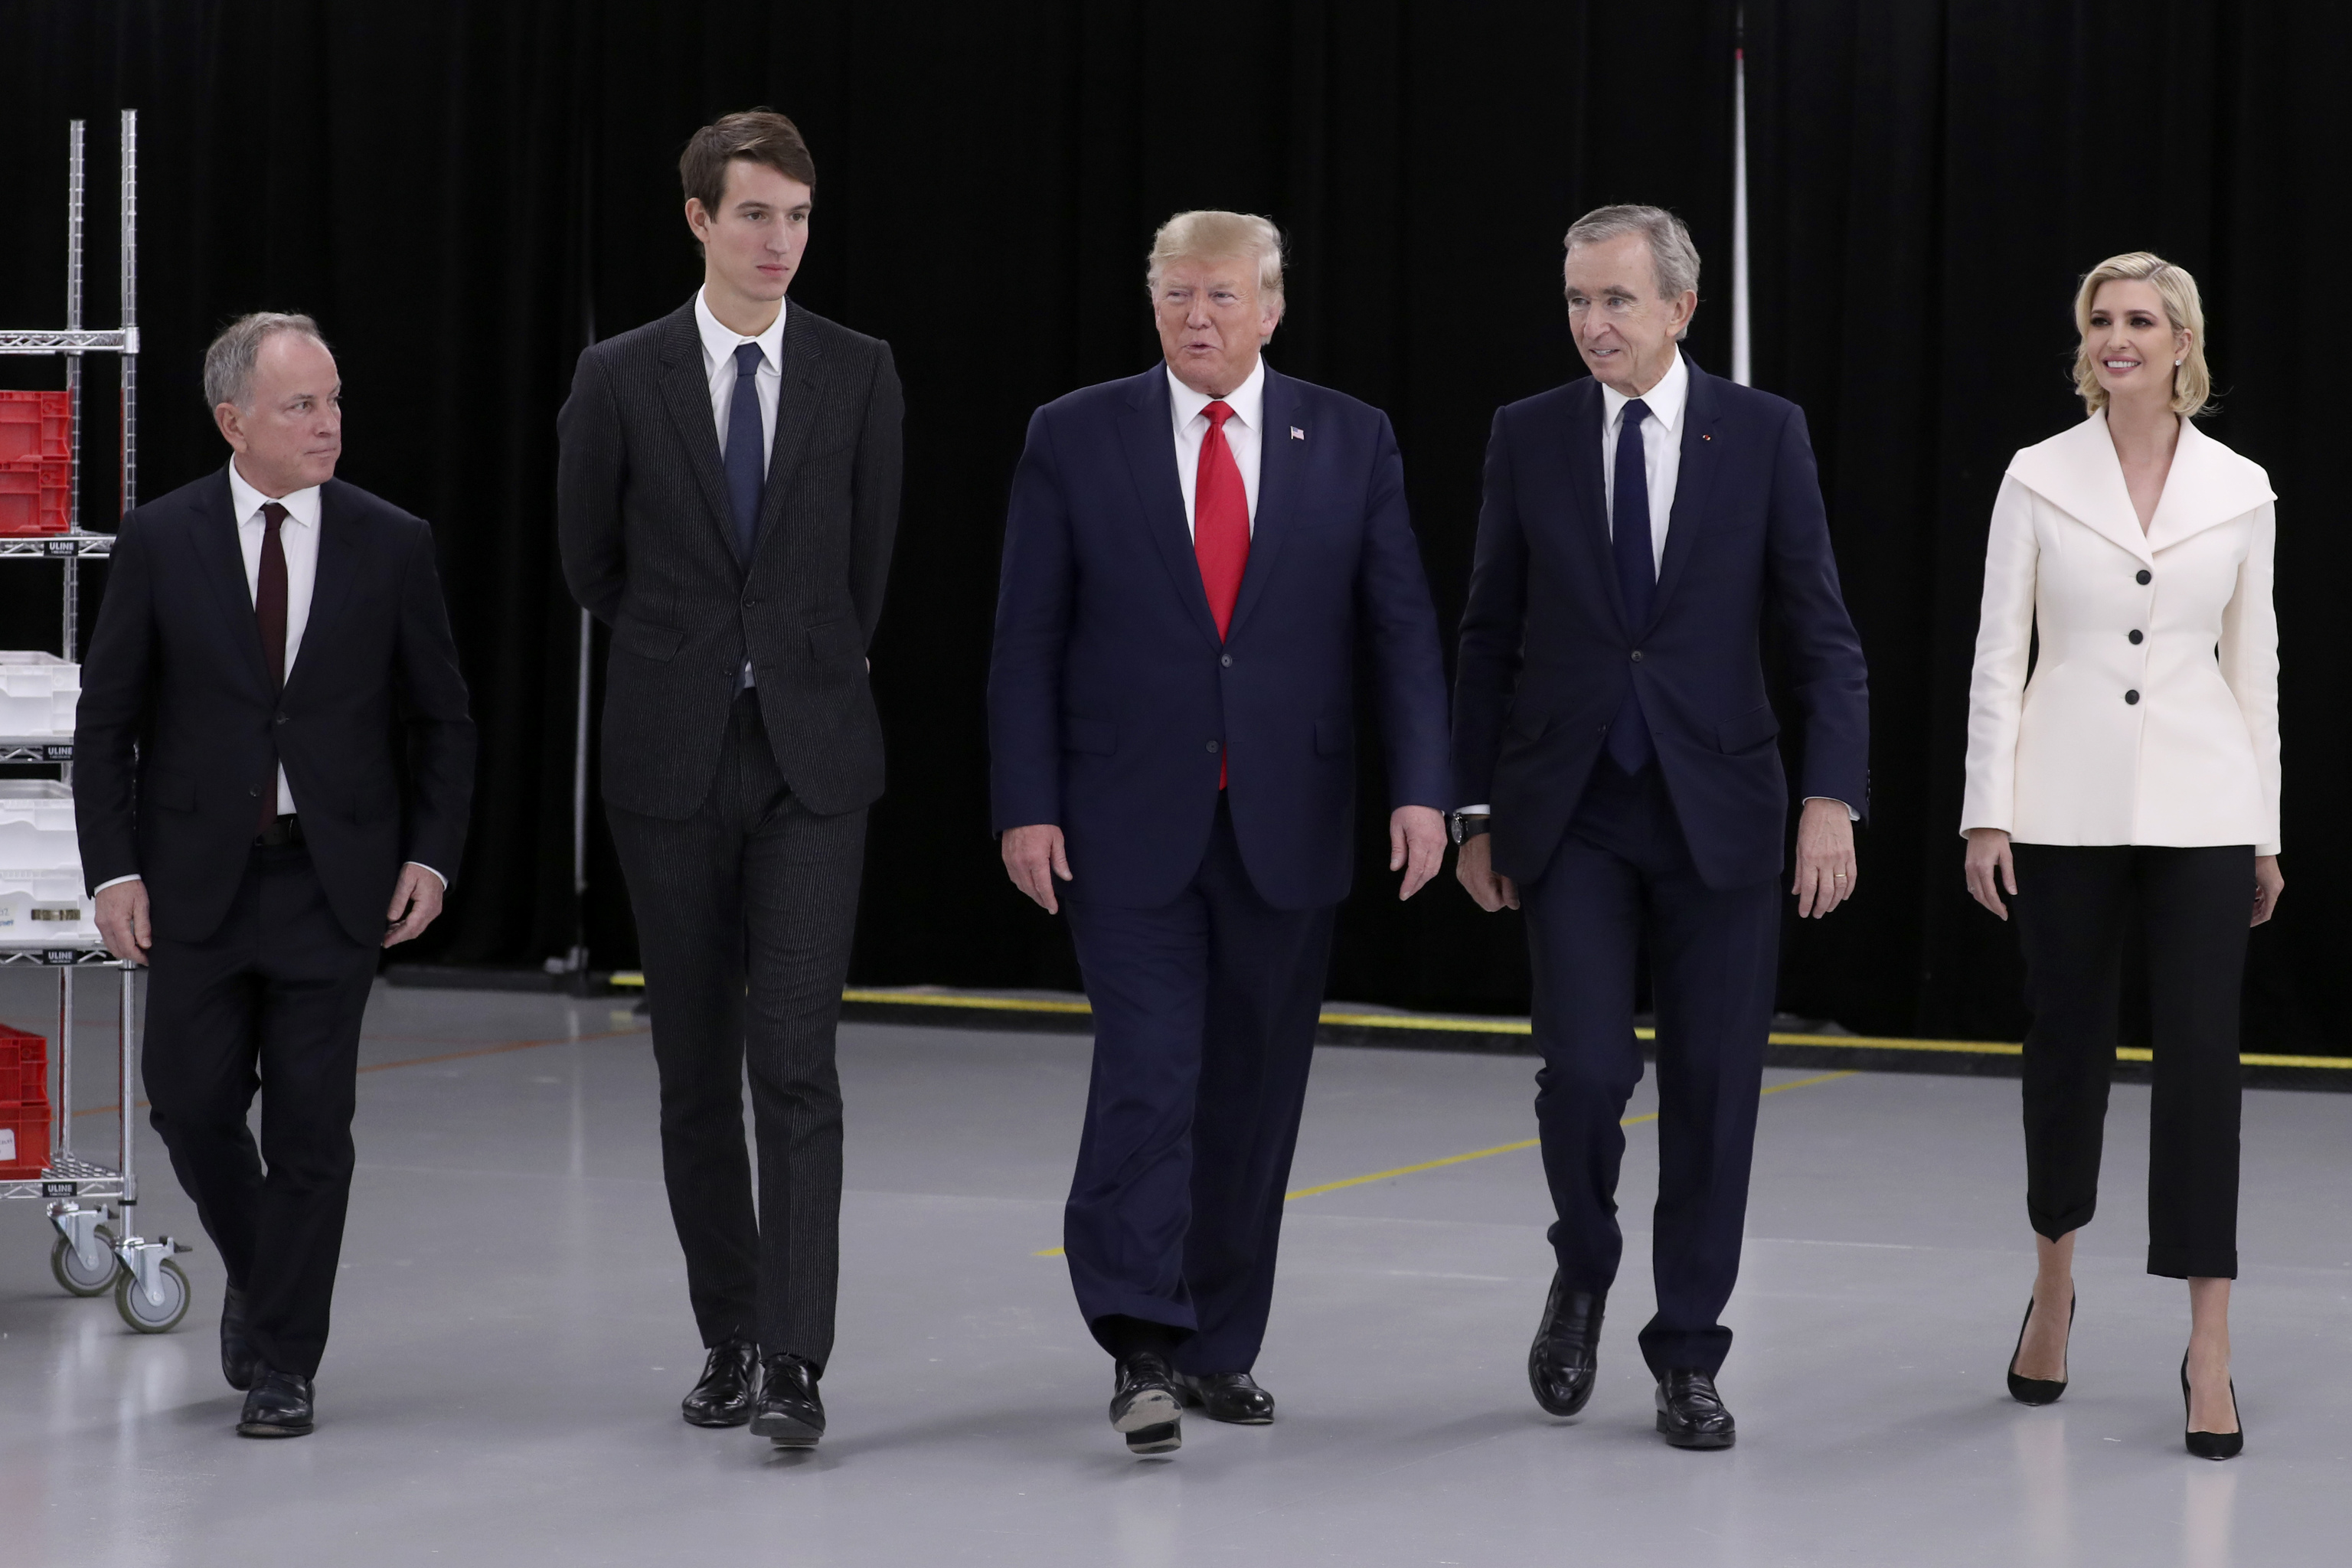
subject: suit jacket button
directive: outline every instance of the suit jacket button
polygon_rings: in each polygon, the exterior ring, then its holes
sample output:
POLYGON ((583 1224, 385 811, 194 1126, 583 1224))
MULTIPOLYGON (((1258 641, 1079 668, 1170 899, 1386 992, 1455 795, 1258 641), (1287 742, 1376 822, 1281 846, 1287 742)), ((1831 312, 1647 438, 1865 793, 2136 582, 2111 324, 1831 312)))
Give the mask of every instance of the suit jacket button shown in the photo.
POLYGON ((2136 574, 2136 580, 2139 584, 2146 585, 2152 582, 2152 573, 2144 567, 2136 574))
POLYGON ((2144 636, 2141 630, 2134 629, 2128 633, 2128 639, 2130 643, 2136 646, 2143 643, 2144 636))
POLYGON ((2124 698, 2127 704, 2137 705, 2140 700, 2140 693, 2136 689, 2126 691, 2124 698))
POLYGON ((1219 742, 1213 740, 1206 742, 1206 751, 1211 753, 1216 753, 1220 748, 1219 742))
POLYGON ((1222 655, 1220 659, 1221 667, 1230 668, 1233 662, 1230 655, 1222 655))
POLYGON ((1641 662, 1643 658, 1643 652, 1639 650, 1635 650, 1631 653, 1631 658, 1633 662, 1641 662))
POLYGON ((289 721, 289 716, 281 713, 276 716, 276 723, 281 725, 289 721))

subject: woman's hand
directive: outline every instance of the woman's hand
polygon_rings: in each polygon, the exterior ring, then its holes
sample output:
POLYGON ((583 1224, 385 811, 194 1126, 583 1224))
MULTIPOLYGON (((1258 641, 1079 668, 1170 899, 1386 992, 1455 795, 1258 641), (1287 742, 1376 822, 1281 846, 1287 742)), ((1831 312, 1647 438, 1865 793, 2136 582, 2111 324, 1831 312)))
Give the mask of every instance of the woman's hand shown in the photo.
MULTIPOLYGON (((2018 894, 2009 833, 1997 828, 1969 829, 1965 865, 1968 890, 1976 900, 2005 921, 2009 914, 2000 896, 2003 889, 2012 898, 2018 894)), ((2256 923, 2267 917, 2258 895, 2256 923)), ((2272 876, 2276 876, 2273 857, 2272 876)))
POLYGON ((2255 891, 2251 925, 2258 926, 2269 921, 2274 913, 2284 888, 2284 880, 2275 855, 2257 856, 2255 862, 2255 891))

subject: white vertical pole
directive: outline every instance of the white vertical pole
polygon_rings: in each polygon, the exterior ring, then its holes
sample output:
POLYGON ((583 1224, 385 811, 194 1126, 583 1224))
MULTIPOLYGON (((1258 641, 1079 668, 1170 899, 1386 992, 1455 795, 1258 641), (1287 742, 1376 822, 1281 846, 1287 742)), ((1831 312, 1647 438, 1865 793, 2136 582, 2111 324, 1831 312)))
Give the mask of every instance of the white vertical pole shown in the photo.
POLYGON ((1741 385, 1752 385, 1750 262, 1744 82, 1744 47, 1735 50, 1733 166, 1734 189, 1731 380, 1741 385))

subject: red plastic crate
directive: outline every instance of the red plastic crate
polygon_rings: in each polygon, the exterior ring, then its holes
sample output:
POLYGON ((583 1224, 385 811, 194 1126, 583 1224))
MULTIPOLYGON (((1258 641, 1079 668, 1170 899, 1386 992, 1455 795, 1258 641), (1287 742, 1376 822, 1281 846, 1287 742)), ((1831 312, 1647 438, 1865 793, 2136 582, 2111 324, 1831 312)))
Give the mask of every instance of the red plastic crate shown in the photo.
POLYGON ((16 537, 64 533, 69 530, 70 465, 67 458, 21 458, 0 461, 0 536, 16 537))
POLYGON ((0 1105, 0 1179, 22 1179, 38 1176, 47 1167, 49 1147, 50 1107, 44 1105, 0 1105))
POLYGON ((70 456, 70 399, 65 391, 31 391, 0 390, 0 462, 26 458, 66 459, 70 456))
POLYGON ((0 1105, 47 1104, 47 1037, 0 1025, 0 1105))

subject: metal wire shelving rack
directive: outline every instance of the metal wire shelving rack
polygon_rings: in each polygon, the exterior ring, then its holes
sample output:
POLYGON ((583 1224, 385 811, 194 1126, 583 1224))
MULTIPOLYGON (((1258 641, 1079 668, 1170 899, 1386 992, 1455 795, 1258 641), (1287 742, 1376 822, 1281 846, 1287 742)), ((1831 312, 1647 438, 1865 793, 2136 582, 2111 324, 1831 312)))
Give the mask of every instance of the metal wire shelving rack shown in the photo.
MULTIPOLYGON (((0 946, 0 966, 39 966, 54 970, 58 983, 58 1041, 50 1151, 38 1176, 0 1181, 0 1198, 43 1201, 58 1235, 50 1260, 62 1288, 80 1297, 111 1293, 126 1324, 142 1332, 165 1332, 185 1317, 189 1284, 172 1254, 187 1249, 166 1237, 150 1240, 128 1232, 139 1193, 134 1157, 135 1019, 133 970, 93 941, 67 946, 0 946), (73 1142, 76 978, 85 969, 113 969, 120 977, 115 1164, 106 1165, 78 1153, 73 1142)), ((102 353, 119 356, 121 394, 121 510, 126 514, 137 502, 137 110, 121 113, 119 188, 121 322, 116 329, 92 329, 84 323, 85 121, 74 120, 68 128, 67 312, 63 331, 0 330, 0 354, 62 356, 70 408, 69 529, 63 534, 0 538, 0 561, 56 561, 62 572, 60 638, 64 658, 76 659, 80 648, 80 564, 111 552, 113 534, 83 530, 81 506, 85 355, 102 353)), ((72 742, 51 737, 0 737, 0 763, 56 765, 64 782, 71 782, 72 742)))

